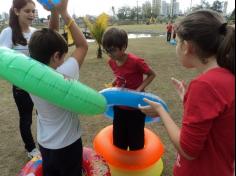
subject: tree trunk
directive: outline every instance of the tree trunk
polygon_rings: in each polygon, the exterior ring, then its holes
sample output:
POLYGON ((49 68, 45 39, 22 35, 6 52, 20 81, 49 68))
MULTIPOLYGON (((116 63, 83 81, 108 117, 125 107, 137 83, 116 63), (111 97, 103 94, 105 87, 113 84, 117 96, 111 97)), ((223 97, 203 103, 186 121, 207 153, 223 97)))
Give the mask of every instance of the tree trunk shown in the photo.
POLYGON ((97 58, 100 59, 102 58, 102 52, 101 45, 98 46, 97 54, 97 58))

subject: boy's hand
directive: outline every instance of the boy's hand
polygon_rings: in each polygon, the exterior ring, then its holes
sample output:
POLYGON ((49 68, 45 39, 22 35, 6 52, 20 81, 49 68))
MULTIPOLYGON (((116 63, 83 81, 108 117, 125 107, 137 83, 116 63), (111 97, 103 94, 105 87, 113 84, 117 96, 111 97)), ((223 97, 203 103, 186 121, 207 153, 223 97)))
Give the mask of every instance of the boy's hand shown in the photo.
POLYGON ((183 101, 184 97, 186 92, 187 86, 184 81, 180 81, 174 78, 171 78, 173 84, 176 90, 182 101, 183 101))
MULTIPOLYGON (((54 9, 60 14, 67 13, 68 0, 60 0, 62 1, 58 4, 54 5, 54 9)), ((50 1, 52 0, 48 0, 50 1)))

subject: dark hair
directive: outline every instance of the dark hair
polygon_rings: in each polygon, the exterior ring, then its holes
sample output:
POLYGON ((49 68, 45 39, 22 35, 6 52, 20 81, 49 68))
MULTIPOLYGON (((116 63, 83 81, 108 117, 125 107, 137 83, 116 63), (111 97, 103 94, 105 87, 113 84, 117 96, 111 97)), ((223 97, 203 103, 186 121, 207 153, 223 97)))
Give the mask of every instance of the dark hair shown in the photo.
POLYGON ((229 70, 235 74, 235 70, 234 66, 235 60, 235 29, 232 27, 227 25, 224 18, 218 13, 210 10, 199 10, 188 15, 179 23, 178 23, 176 28, 176 32, 180 40, 184 40, 192 42, 196 49, 196 53, 201 59, 202 63, 206 63, 209 61, 204 59, 212 56, 216 56, 219 66, 223 67, 229 70))
POLYGON ((68 47, 67 43, 63 37, 57 32, 51 29, 44 28, 40 30, 33 33, 33 34, 31 37, 29 44, 29 52, 31 57, 38 61, 47 65, 50 63, 50 59, 53 55, 55 52, 59 52, 60 56, 68 52, 68 47))
POLYGON ((10 14, 9 25, 11 27, 12 31, 12 41, 14 45, 18 44, 23 45, 27 45, 27 41, 24 37, 20 26, 18 17, 15 13, 14 9, 21 10, 25 5, 26 7, 27 3, 31 3, 36 4, 31 0, 13 0, 13 2, 12 6, 10 10, 10 14))
POLYGON ((123 47, 127 48, 128 44, 128 36, 125 30, 116 28, 111 28, 109 29, 105 32, 103 36, 102 43, 104 49, 107 49, 111 47, 116 47, 120 49, 124 48, 123 47))

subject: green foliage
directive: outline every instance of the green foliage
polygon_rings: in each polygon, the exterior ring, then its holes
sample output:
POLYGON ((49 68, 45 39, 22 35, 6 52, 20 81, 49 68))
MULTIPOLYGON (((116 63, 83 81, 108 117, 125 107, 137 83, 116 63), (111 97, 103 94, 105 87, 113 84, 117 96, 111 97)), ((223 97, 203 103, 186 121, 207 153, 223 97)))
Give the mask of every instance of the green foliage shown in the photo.
POLYGON ((220 12, 220 13, 223 12, 223 2, 216 0, 218 1, 214 1, 212 6, 211 9, 215 11, 220 12))
POLYGON ((210 3, 204 0, 201 5, 198 5, 192 8, 192 11, 195 11, 203 9, 209 9, 222 13, 223 11, 223 3, 225 3, 218 0, 214 1, 212 5, 208 4, 210 3))
POLYGON ((109 16, 107 14, 103 13, 99 16, 98 17, 94 23, 90 22, 89 19, 85 18, 84 17, 84 21, 86 25, 91 33, 91 34, 96 41, 98 45, 98 49, 97 58, 102 58, 102 53, 101 49, 102 39, 104 33, 108 26, 109 16))
POLYGON ((1 32, 6 26, 5 24, 1 24, 1 21, 0 24, 0 34, 1 32))

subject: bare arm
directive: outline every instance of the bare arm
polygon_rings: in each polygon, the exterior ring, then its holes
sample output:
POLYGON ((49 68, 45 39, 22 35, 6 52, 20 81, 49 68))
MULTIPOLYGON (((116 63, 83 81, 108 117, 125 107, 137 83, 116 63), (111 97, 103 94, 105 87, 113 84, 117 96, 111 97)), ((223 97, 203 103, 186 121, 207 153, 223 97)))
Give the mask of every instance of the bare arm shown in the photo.
POLYGON ((180 129, 173 120, 169 114, 170 113, 167 113, 161 105, 155 102, 145 99, 143 100, 148 103, 151 106, 140 107, 140 110, 144 113, 151 116, 155 117, 160 116, 169 136, 170 139, 175 147, 182 156, 189 160, 193 160, 194 158, 186 154, 182 148, 180 144, 180 129))
POLYGON ((55 30, 59 32, 59 14, 58 13, 54 8, 51 12, 51 14, 49 24, 49 28, 55 30))
POLYGON ((147 76, 144 80, 142 84, 136 89, 136 91, 140 91, 139 92, 144 90, 153 80, 156 76, 155 72, 151 69, 150 70, 147 74, 147 76))
POLYGON ((72 37, 75 43, 76 48, 75 49, 73 53, 72 52, 72 57, 74 57, 77 61, 80 67, 83 63, 86 55, 87 54, 88 46, 87 42, 83 34, 80 30, 76 23, 74 22, 72 18, 69 14, 67 10, 67 6, 68 0, 62 0, 61 5, 57 7, 56 8, 57 11, 61 16, 65 23, 65 24, 69 25, 69 29, 72 35, 72 37))

